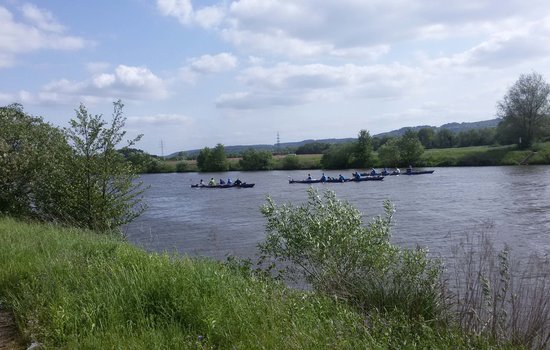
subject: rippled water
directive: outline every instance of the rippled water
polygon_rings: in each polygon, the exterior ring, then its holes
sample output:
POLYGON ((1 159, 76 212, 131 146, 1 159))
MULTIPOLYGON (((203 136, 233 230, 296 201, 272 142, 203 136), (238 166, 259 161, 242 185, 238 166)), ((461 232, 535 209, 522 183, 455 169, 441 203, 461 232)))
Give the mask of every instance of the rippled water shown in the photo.
MULTIPOLYGON (((466 233, 480 233, 488 224, 494 227, 488 231, 499 244, 507 243, 521 257, 533 252, 550 255, 550 166, 517 166, 510 167, 435 168, 435 174, 412 176, 390 176, 381 181, 355 183, 315 184, 316 188, 334 190, 340 199, 347 200, 364 213, 365 220, 383 213, 383 200, 390 199, 396 207, 392 242, 408 246, 420 245, 445 256, 453 244, 466 233)), ((271 171, 267 172, 248 172, 163 174, 145 175, 141 179, 151 187, 146 193, 147 211, 125 229, 130 241, 149 250, 178 252, 194 256, 204 256, 222 259, 229 255, 252 257, 257 253, 257 243, 265 237, 265 220, 258 209, 270 194, 277 203, 289 202, 298 203, 305 200, 308 185, 288 184, 288 178, 301 179, 307 177, 307 171, 271 171), (216 179, 238 178, 257 185, 247 189, 202 189, 189 187, 203 178, 206 182, 212 176, 216 179)), ((337 176, 339 172, 327 171, 328 176, 337 176)), ((320 176, 320 172, 311 171, 313 176, 320 176)), ((349 176, 351 170, 341 172, 349 176)))

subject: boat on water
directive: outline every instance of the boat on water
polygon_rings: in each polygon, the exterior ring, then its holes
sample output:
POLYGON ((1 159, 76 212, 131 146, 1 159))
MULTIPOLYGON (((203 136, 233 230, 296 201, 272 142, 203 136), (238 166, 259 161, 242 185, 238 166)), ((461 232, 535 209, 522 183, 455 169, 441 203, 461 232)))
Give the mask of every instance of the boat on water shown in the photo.
POLYGON ((193 184, 192 183, 191 188, 219 188, 217 189, 226 188, 250 188, 254 187, 255 183, 243 183, 237 184, 231 183, 233 184, 218 184, 214 185, 202 184, 193 184))
POLYGON ((434 170, 425 170, 423 171, 408 171, 401 174, 404 175, 417 175, 426 174, 430 174, 434 173, 434 170))
POLYGON ((350 181, 350 179, 327 178, 326 180, 316 179, 297 180, 289 179, 289 183, 291 184, 296 183, 306 184, 319 183, 342 183, 350 181))
POLYGON ((359 175, 364 176, 369 176, 367 177, 376 176, 387 176, 408 175, 415 175, 430 174, 434 173, 435 170, 424 170, 410 171, 408 170, 404 172, 398 172, 394 171, 390 172, 382 172, 373 174, 372 172, 368 173, 362 173, 359 175))
POLYGON ((380 175, 373 176, 371 175, 367 175, 369 176, 354 177, 348 180, 351 182, 355 182, 372 181, 380 181, 384 179, 384 176, 380 175))

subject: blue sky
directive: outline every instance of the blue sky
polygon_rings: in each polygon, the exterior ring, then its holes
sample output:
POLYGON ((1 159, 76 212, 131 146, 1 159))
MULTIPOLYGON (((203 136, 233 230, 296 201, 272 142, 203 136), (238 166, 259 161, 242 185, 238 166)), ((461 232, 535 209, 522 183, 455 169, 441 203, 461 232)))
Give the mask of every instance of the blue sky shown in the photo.
POLYGON ((166 154, 181 150, 224 145, 274 144, 279 131, 281 142, 326 138, 355 137, 362 128, 374 134, 408 126, 494 119, 496 104, 522 73, 538 72, 550 81, 550 4, 545 0, 519 0, 497 1, 469 0, 443 2, 432 0, 284 0, 194 1, 189 0, 37 1, 1 0, 0 5, 0 105, 21 102, 26 111, 58 126, 66 126, 81 102, 91 113, 111 116, 113 100, 122 99, 129 135, 145 134, 137 147, 153 154, 161 154, 161 139, 166 154))

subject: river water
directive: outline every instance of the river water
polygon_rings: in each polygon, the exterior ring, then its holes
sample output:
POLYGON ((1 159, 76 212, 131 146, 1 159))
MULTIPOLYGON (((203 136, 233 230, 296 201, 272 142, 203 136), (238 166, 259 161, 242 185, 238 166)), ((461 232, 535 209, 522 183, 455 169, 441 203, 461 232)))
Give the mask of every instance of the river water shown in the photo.
MULTIPOLYGON (((540 255, 550 256, 550 166, 514 166, 510 167, 481 167, 435 168, 434 174, 411 176, 388 176, 384 180, 354 183, 314 184, 314 188, 334 190, 339 199, 349 201, 363 213, 365 222, 375 216, 383 214, 383 201, 388 199, 394 203, 396 208, 392 242, 404 246, 420 245, 441 256, 449 254, 451 246, 467 234, 478 234, 485 230, 497 244, 507 244, 518 257, 526 256, 534 252, 540 255)), ((293 171, 156 174, 142 175, 143 182, 150 186, 145 195, 148 210, 124 229, 129 241, 150 251, 165 251, 224 260, 229 254, 249 259, 257 255, 257 245, 265 236, 265 220, 259 210, 268 194, 279 204, 290 202, 296 204, 305 201, 308 185, 287 183, 289 178, 304 179, 309 171, 293 171), (212 176, 216 179, 238 178, 249 183, 256 183, 254 188, 204 189, 189 187, 201 179, 208 181, 212 176)), ((327 176, 338 176, 339 171, 326 171, 327 176)), ((311 170, 312 177, 320 177, 320 171, 311 170)), ((349 177, 352 169, 340 172, 349 177)))

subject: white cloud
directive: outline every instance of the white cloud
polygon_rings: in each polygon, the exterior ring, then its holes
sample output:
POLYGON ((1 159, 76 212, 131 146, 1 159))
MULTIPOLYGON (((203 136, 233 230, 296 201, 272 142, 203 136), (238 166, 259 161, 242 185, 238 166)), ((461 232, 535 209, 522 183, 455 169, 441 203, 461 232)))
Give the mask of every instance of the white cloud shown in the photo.
POLYGON ((191 0, 157 0, 157 7, 162 15, 174 17, 181 23, 187 26, 196 24, 204 28, 212 28, 217 26, 221 23, 225 16, 225 12, 222 6, 207 6, 197 10, 194 10, 191 0))
POLYGON ((21 9, 24 17, 28 20, 38 28, 42 30, 47 32, 62 33, 65 29, 65 27, 57 22, 54 18, 52 14, 48 11, 40 9, 34 5, 30 4, 24 4, 21 9))
POLYGON ((400 64, 361 66, 350 64, 335 66, 320 64, 298 65, 286 63, 282 63, 271 67, 256 66, 244 70, 239 79, 244 85, 249 87, 250 91, 231 94, 223 94, 216 100, 216 105, 221 108, 236 108, 240 109, 265 108, 272 106, 293 105, 331 100, 336 101, 348 98, 373 99, 385 98, 396 98, 401 96, 407 91, 413 88, 422 81, 422 74, 415 69, 400 64))
POLYGON ((14 65, 18 55, 44 49, 63 50, 78 50, 83 48, 90 43, 84 39, 79 37, 64 34, 65 28, 55 20, 50 12, 40 9, 33 5, 24 5, 22 8, 23 15, 27 22, 19 22, 14 19, 14 15, 5 7, 0 6, 0 68, 14 65))
POLYGON ((204 55, 198 58, 194 58, 190 59, 189 67, 194 71, 200 73, 213 73, 230 70, 234 69, 237 65, 237 58, 229 53, 222 53, 215 55, 204 55))
POLYGON ((95 75, 88 79, 83 81, 74 81, 62 79, 51 82, 43 86, 38 93, 34 94, 25 91, 19 94, 20 100, 25 103, 34 104, 47 104, 51 103, 72 104, 76 102, 87 102, 94 103, 105 100, 110 101, 120 98, 126 100, 162 100, 169 96, 167 83, 151 72, 148 68, 122 65, 118 65, 113 73, 103 73, 95 75))
POLYGON ((187 116, 178 114, 157 114, 159 115, 143 116, 132 116, 127 118, 127 123, 129 126, 136 127, 142 126, 143 127, 149 127, 154 126, 158 127, 169 126, 188 126, 193 124, 193 119, 187 116))

